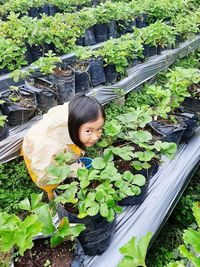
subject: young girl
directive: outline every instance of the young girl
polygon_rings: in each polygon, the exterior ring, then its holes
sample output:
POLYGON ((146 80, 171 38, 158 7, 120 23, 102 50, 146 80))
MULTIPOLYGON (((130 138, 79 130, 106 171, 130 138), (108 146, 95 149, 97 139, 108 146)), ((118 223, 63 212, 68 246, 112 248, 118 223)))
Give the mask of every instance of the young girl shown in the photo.
POLYGON ((22 153, 28 170, 33 181, 41 188, 47 192, 50 199, 53 197, 52 190, 58 185, 46 185, 50 180, 46 170, 48 166, 52 164, 55 156, 59 153, 69 151, 73 153, 75 161, 81 154, 84 154, 85 149, 94 145, 98 141, 102 134, 102 129, 104 125, 105 118, 105 114, 103 109, 99 103, 94 97, 86 96, 83 94, 77 94, 71 101, 53 108, 48 111, 39 122, 32 127, 27 133, 24 138, 22 149, 22 153))

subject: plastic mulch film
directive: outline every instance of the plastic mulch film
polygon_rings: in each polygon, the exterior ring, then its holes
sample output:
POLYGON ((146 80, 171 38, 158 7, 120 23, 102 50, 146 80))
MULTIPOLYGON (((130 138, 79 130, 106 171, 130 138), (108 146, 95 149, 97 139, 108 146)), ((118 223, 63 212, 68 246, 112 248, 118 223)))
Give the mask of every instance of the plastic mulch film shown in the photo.
MULTIPOLYGON (((151 57, 147 62, 138 65, 128 70, 128 77, 127 77, 114 85, 110 86, 100 86, 93 89, 87 95, 93 95, 98 99, 101 104, 105 104, 112 100, 116 98, 118 94, 114 89, 123 89, 127 93, 135 89, 140 85, 154 76, 159 72, 165 69, 170 65, 178 58, 184 57, 192 51, 196 49, 200 46, 200 34, 193 39, 185 42, 181 44, 178 48, 169 50, 163 51, 161 55, 151 57)), ((26 132, 41 116, 37 116, 27 123, 21 126, 17 126, 10 130, 10 134, 8 138, 0 142, 0 163, 4 163, 18 156, 24 135, 26 132)), ((67 61, 74 55, 73 54, 61 57, 67 61)), ((0 84, 4 82, 0 79, 0 84)))
POLYGON ((129 207, 125 207, 122 213, 117 216, 117 227, 111 244, 105 253, 100 256, 91 257, 87 256, 85 260, 85 266, 90 267, 103 267, 107 266, 112 267, 116 267, 122 257, 118 249, 127 242, 134 236, 138 238, 142 237, 149 231, 153 233, 154 237, 161 227, 163 223, 167 218, 183 192, 189 181, 193 172, 197 167, 200 161, 200 129, 192 139, 188 142, 190 143, 181 145, 179 148, 175 159, 171 161, 166 161, 159 169, 156 175, 153 176, 150 181, 149 191, 146 199, 141 205, 129 207))

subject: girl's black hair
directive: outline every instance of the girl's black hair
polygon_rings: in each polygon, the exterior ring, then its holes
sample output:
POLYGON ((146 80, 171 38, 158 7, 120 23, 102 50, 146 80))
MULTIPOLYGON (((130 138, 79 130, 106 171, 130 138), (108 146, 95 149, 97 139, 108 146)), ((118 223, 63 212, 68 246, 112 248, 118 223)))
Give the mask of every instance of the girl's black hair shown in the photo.
POLYGON ((79 136, 79 129, 82 124, 93 121, 97 120, 100 114, 105 120, 105 113, 103 108, 100 104, 94 97, 90 96, 86 96, 86 95, 82 93, 77 93, 72 99, 69 103, 68 125, 69 133, 69 134, 73 142, 81 149, 85 150, 85 148, 84 144, 80 141, 79 136))

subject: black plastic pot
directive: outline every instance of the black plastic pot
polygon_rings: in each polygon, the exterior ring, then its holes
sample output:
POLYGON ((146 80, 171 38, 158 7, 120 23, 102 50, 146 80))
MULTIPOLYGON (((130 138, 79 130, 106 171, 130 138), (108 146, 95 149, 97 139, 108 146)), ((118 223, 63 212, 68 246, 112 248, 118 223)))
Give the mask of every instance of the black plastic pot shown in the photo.
MULTIPOLYGON (((6 138, 9 134, 9 129, 8 124, 5 120, 5 122, 3 126, 0 126, 0 141, 1 141, 6 138)), ((0 115, 1 117, 2 113, 0 110, 0 115)))
POLYGON ((26 49, 27 49, 25 53, 25 59, 26 59, 28 64, 26 65, 30 65, 33 61, 32 55, 31 52, 30 47, 27 43, 26 45, 26 49))
POLYGON ((41 113, 46 113, 49 109, 57 105, 58 95, 57 89, 55 85, 43 78, 35 77, 28 81, 26 79, 25 83, 25 87, 36 94, 37 103, 38 105, 38 109, 43 112, 41 113))
MULTIPOLYGON (((72 251, 72 256, 71 267, 84 267, 84 257, 85 257, 83 249, 77 238, 74 242, 76 244, 71 244, 74 246, 71 251, 72 251)), ((48 240, 48 244, 49 243, 49 239, 45 237, 36 237, 33 242, 37 242, 42 239, 48 240)), ((10 267, 14 267, 23 266, 21 265, 25 266, 24 264, 18 263, 20 264, 14 263, 15 264, 10 267)), ((63 261, 63 267, 64 265, 66 266, 63 261)), ((60 267, 59 265, 58 267, 60 267)), ((26 255, 26 252, 25 253, 26 255)))
POLYGON ((138 28, 142 28, 148 26, 147 19, 147 15, 145 14, 141 14, 140 16, 135 19, 136 23, 136 27, 138 28))
POLYGON ((84 36, 84 46, 91 46, 96 44, 97 43, 95 38, 94 29, 92 26, 91 28, 87 29, 84 36))
POLYGON ((45 15, 49 16, 49 6, 50 5, 47 4, 43 5, 43 6, 39 8, 39 13, 42 14, 47 14, 45 15))
POLYGON ((186 141, 189 139, 194 135, 199 123, 199 119, 197 115, 193 113, 180 113, 182 114, 175 115, 175 119, 176 118, 180 121, 185 124, 186 128, 183 134, 181 141, 187 142, 186 141))
POLYGON ((54 16, 58 11, 57 7, 51 4, 47 5, 49 6, 49 16, 54 16))
POLYGON ((96 42, 99 43, 103 42, 107 40, 108 40, 108 28, 107 23, 100 23, 102 24, 98 24, 94 25, 94 31, 96 42))
POLYGON ((108 23, 108 39, 113 38, 118 38, 119 36, 117 29, 117 25, 115 21, 112 21, 108 23))
POLYGON ((89 90, 90 86, 90 82, 89 67, 89 62, 87 61, 76 61, 72 67, 73 70, 75 74, 75 93, 81 92, 85 92, 89 90))
POLYGON ((149 45, 145 44, 143 46, 143 49, 144 47, 143 52, 144 58, 149 58, 149 47, 150 49, 149 45))
POLYGON ((159 134, 163 136, 161 139, 161 141, 166 142, 173 142, 177 144, 177 146, 180 142, 186 128, 185 124, 180 122, 179 124, 168 123, 164 121, 153 121, 147 124, 155 131, 159 134))
POLYGON ((192 97, 186 97, 184 101, 181 103, 181 107, 184 108, 182 109, 191 113, 193 113, 200 112, 200 99, 190 98, 192 97))
POLYGON ((41 18, 40 12, 40 8, 32 7, 31 7, 28 12, 28 15, 33 18, 41 18))
POLYGON ((53 74, 52 73, 49 77, 51 82, 57 87, 58 91, 58 103, 60 104, 64 104, 64 103, 69 101, 75 94, 75 74, 71 67, 65 65, 61 65, 61 67, 56 69, 53 74))
POLYGON ((157 55, 160 55, 161 53, 164 49, 159 45, 157 47, 157 55))
POLYGON ((81 223, 85 224, 86 229, 82 232, 81 233, 78 238, 83 248, 86 255, 99 255, 106 251, 106 250, 110 244, 113 236, 116 224, 116 218, 113 222, 109 222, 99 214, 95 215, 97 216, 91 216, 93 217, 88 216, 82 219, 80 219, 74 214, 67 212, 61 204, 60 203, 57 207, 59 219, 61 219, 64 217, 68 217, 69 221, 72 223, 81 223))
POLYGON ((156 55, 157 55, 157 47, 155 46, 149 46, 149 57, 156 55))
POLYGON ((117 72, 114 64, 110 64, 106 66, 105 65, 104 70, 106 79, 106 83, 108 84, 112 84, 116 83, 118 77, 118 73, 117 72))
POLYGON ((29 107, 22 107, 16 102, 12 102, 9 98, 10 93, 11 95, 11 91, 9 90, 6 91, 1 94, 1 99, 5 101, 6 102, 2 104, 2 111, 4 115, 7 115, 7 118, 9 125, 14 126, 18 125, 23 124, 33 117, 35 113, 37 108, 36 99, 35 93, 31 92, 28 90, 22 87, 19 90, 19 94, 26 99, 29 99, 31 102, 31 106, 29 107))
POLYGON ((76 45, 83 46, 84 46, 84 38, 82 37, 80 37, 76 39, 76 45))
POLYGON ((132 33, 133 31, 133 27, 137 26, 136 25, 136 21, 135 20, 129 21, 128 22, 123 20, 119 20, 118 29, 118 31, 120 35, 124 35, 126 33, 132 33))
POLYGON ((0 75, 3 75, 9 72, 10 71, 6 68, 4 68, 0 70, 0 75))
POLYGON ((103 60, 102 58, 98 58, 96 59, 91 59, 90 62, 89 73, 91 78, 92 86, 96 86, 102 84, 104 84, 106 81, 103 65, 103 60))
POLYGON ((30 47, 30 51, 32 58, 33 61, 35 61, 39 59, 40 57, 44 56, 45 53, 50 49, 49 45, 45 44, 44 45, 40 46, 42 45, 38 46, 40 45, 33 45, 30 47))

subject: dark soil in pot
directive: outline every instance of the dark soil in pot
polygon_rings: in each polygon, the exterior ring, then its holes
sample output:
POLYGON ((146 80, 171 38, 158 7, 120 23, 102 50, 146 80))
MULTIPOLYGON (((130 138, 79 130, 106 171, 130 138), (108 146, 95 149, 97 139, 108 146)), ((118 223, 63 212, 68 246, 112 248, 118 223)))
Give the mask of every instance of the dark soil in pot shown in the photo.
POLYGON ((83 251, 79 243, 73 243, 70 241, 65 242, 60 245, 53 248, 50 247, 50 243, 48 238, 44 239, 39 239, 32 241, 34 242, 34 246, 31 250, 27 250, 22 258, 21 256, 18 261, 14 263, 14 267, 27 267, 46 266, 45 264, 48 260, 51 263, 47 266, 55 267, 83 267, 84 255, 83 251))
POLYGON ((44 113, 45 113, 51 108, 57 105, 58 93, 58 91, 55 85, 43 78, 40 78, 36 77, 24 82, 26 87, 27 88, 36 94, 38 109, 44 113))
POLYGON ((85 92, 89 90, 91 81, 90 83, 89 66, 89 62, 87 61, 76 61, 72 66, 73 69, 75 73, 75 93, 81 92, 85 92))
POLYGON ((2 106, 2 111, 4 115, 7 115, 7 118, 9 125, 14 126, 22 124, 26 122, 31 118, 33 117, 36 111, 37 107, 35 94, 22 87, 16 92, 10 90, 6 91, 1 94, 1 99, 5 101, 2 106))

